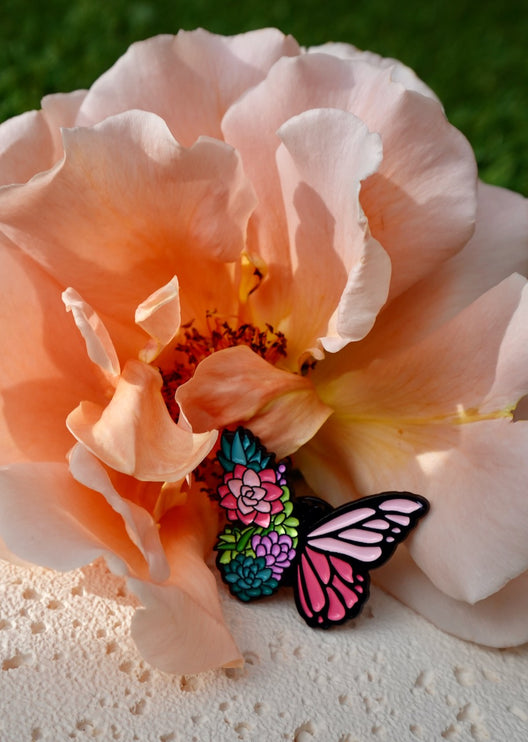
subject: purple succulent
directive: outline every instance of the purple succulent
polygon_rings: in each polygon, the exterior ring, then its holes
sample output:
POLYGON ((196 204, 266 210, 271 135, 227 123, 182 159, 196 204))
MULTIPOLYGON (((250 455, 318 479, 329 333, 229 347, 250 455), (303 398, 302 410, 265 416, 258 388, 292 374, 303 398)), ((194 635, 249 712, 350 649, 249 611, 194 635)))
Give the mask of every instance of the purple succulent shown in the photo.
POLYGON ((257 557, 264 557, 266 561, 266 566, 272 570, 272 575, 276 580, 280 579, 283 571, 290 566, 295 556, 295 551, 291 537, 285 534, 279 535, 276 531, 272 531, 265 535, 254 535, 251 541, 252 547, 257 557))

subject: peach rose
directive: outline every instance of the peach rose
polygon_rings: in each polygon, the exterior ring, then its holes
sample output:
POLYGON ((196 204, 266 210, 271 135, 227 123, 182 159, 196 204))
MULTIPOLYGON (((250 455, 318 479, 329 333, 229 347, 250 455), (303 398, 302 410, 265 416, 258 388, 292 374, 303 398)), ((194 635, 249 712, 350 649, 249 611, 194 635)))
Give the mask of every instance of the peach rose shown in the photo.
POLYGON ((103 555, 111 568, 126 576, 145 607, 135 614, 131 631, 146 659, 165 670, 182 673, 241 662, 239 653, 223 621, 213 576, 205 562, 217 534, 216 509, 202 492, 219 430, 242 422, 280 457, 291 454, 313 490, 335 504, 386 489, 414 490, 431 500, 432 511, 404 550, 377 574, 382 585, 450 632, 493 645, 527 641, 528 499, 525 495, 527 423, 512 420, 516 404, 528 391, 527 206, 519 195, 478 183, 473 154, 465 138, 447 122, 436 96, 403 65, 339 44, 305 50, 276 30, 266 30, 225 38, 197 30, 138 43, 88 90, 44 98, 41 111, 24 114, 0 126, 0 236, 3 284, 1 385, 2 389, 0 531, 9 555, 57 569, 72 569, 103 555))

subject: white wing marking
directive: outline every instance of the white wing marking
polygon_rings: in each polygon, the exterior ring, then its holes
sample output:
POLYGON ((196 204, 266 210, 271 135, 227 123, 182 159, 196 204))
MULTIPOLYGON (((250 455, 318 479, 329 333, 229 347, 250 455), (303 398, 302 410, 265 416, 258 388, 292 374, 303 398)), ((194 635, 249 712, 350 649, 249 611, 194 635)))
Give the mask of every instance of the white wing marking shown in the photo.
POLYGON ((342 541, 338 539, 330 537, 316 538, 312 538, 313 534, 311 534, 307 541, 308 545, 325 552, 340 553, 363 562, 369 562, 374 561, 380 557, 382 553, 381 547, 366 546, 362 546, 342 541))
POLYGON ((400 525, 406 526, 410 524, 410 519, 409 517, 405 515, 400 515, 394 514, 390 513, 392 514, 387 514, 387 519, 400 525))
POLYGON ((341 529, 354 524, 365 518, 375 515, 375 510, 371 508, 358 508, 358 509, 346 512, 339 516, 320 526, 310 533, 310 536, 318 536, 341 529))
POLYGON ((422 504, 420 502, 409 499, 392 499, 382 502, 379 506, 380 510, 386 511, 389 510, 404 513, 411 513, 423 508, 422 504))
POLYGON ((383 540, 384 536, 380 533, 370 531, 366 531, 358 528, 345 529, 340 534, 340 538, 361 543, 378 543, 383 540))
POLYGON ((378 519, 370 520, 364 523, 363 526, 365 528, 371 528, 379 530, 386 530, 390 527, 386 520, 378 519))

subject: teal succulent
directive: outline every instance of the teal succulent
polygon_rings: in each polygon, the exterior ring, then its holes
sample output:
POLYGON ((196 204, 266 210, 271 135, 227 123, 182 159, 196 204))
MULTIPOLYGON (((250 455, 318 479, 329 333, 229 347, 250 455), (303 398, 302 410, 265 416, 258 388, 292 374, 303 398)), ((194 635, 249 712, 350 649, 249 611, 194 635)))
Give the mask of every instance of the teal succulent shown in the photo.
POLYGON ((227 473, 233 471, 236 464, 241 464, 257 472, 264 469, 272 463, 272 456, 267 453, 264 447, 260 445, 259 441, 246 430, 239 428, 234 433, 225 430, 221 438, 221 449, 217 454, 218 461, 227 473))
POLYGON ((241 600, 245 602, 264 596, 271 595, 277 588, 279 583, 273 576, 272 570, 267 566, 265 557, 255 557, 239 554, 233 561, 223 566, 223 577, 228 584, 232 593, 241 600))

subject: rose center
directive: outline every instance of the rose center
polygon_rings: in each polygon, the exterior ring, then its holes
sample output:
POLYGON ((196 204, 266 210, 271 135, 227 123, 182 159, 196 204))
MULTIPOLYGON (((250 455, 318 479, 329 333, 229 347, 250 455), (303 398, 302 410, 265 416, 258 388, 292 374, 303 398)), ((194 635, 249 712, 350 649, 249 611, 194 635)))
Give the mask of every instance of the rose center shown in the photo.
POLYGON ((182 326, 176 343, 173 348, 173 358, 168 369, 160 369, 163 380, 162 392, 165 403, 172 418, 177 422, 179 415, 179 408, 175 401, 175 395, 178 387, 191 379, 199 363, 213 353, 234 346, 245 345, 273 365, 286 355, 286 339, 283 333, 275 331, 268 323, 263 330, 250 323, 235 324, 219 317, 211 312, 206 315, 206 329, 202 332, 194 325, 194 320, 182 326))

